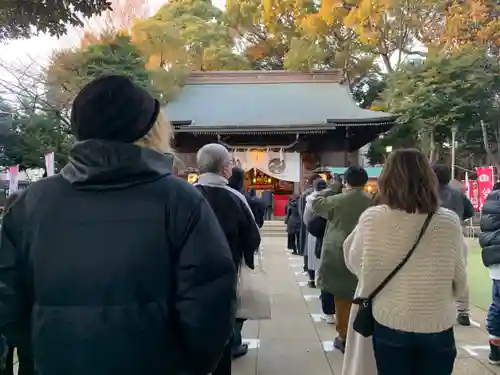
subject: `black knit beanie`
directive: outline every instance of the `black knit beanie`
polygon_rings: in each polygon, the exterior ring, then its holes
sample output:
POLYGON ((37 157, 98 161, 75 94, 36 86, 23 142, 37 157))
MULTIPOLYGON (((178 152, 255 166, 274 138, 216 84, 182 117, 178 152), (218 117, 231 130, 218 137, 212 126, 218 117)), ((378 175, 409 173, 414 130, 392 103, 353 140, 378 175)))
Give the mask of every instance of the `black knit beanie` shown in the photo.
POLYGON ((316 179, 313 183, 313 187, 315 191, 320 191, 326 189, 327 185, 326 181, 320 178, 318 179, 316 179))
POLYGON ((147 91, 136 85, 127 77, 116 75, 107 75, 94 80, 85 86, 78 94, 73 103, 71 119, 72 132, 79 141, 90 139, 100 139, 131 143, 141 138, 149 132, 155 123, 159 113, 160 105, 147 91))

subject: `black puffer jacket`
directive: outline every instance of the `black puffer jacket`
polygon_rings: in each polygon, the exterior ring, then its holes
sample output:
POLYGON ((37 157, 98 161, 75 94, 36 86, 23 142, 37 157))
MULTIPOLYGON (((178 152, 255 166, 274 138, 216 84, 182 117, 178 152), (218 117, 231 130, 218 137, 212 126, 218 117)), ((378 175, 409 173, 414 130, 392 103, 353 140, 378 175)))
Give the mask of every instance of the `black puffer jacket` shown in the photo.
POLYGON ((481 233, 479 237, 479 243, 482 249, 482 259, 485 266, 488 267, 492 265, 500 264, 500 190, 495 190, 489 194, 485 202, 482 210, 482 214, 480 222, 481 233))
POLYGON ((188 183, 170 175, 167 157, 154 151, 129 144, 91 140, 75 144, 70 155, 70 161, 61 174, 36 182, 23 192, 5 217, 1 235, 0 262, 0 326, 7 336, 16 339, 17 325, 32 316, 32 341, 36 368, 39 375, 138 375, 143 374, 204 375, 213 371, 232 332, 236 297, 236 273, 228 244, 213 212, 204 198, 188 183))

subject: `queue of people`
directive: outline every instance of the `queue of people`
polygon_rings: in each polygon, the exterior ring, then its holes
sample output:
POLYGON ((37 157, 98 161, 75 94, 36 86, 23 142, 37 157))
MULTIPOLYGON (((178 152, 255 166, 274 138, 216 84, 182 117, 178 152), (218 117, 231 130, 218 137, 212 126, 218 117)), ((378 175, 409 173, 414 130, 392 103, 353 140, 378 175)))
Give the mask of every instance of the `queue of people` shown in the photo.
MULTIPOLYGON (((297 253, 301 254, 300 246, 304 243, 304 265, 310 278, 314 277, 321 291, 320 295, 325 321, 336 325, 337 335, 333 346, 344 354, 343 375, 422 375, 426 374, 451 375, 457 353, 453 329, 453 324, 470 325, 466 268, 467 248, 463 235, 461 223, 473 215, 472 204, 461 192, 448 186, 451 178, 450 169, 442 165, 431 166, 426 157, 418 150, 396 150, 388 158, 378 182, 378 190, 375 198, 364 190, 369 177, 363 168, 352 166, 345 171, 343 183, 337 176, 327 183, 315 174, 309 181, 310 187, 295 202, 306 201, 298 215, 306 231, 306 236, 294 226, 293 231, 299 235, 297 253)), ((500 297, 497 298, 490 315, 500 314, 500 297)), ((288 223, 295 214, 293 202, 287 211, 288 223)), ((500 348, 499 329, 492 324, 500 348)), ((317 287, 311 281, 309 287, 317 287)))
MULTIPOLYGON (((229 151, 220 144, 207 144, 198 151, 196 159, 200 175, 194 186, 172 175, 171 127, 164 119, 158 100, 123 76, 109 75, 91 82, 80 91, 72 105, 71 128, 78 142, 71 149, 68 162, 61 173, 36 182, 15 196, 4 213, 0 250, 0 358, 8 362, 14 347, 19 350, 20 374, 59 375, 160 374, 183 375, 230 375, 233 360, 249 352, 240 335, 245 319, 238 315, 242 268, 253 269, 261 241, 260 229, 271 209, 269 202, 243 191, 244 170, 234 167, 229 151)), ((467 250, 460 223, 471 215, 469 203, 462 194, 449 188, 449 170, 443 166, 431 166, 425 156, 418 150, 396 150, 388 157, 379 181, 375 199, 363 189, 369 179, 364 168, 349 166, 342 181, 338 175, 328 182, 314 174, 303 194, 291 198, 285 211, 290 250, 303 257, 310 288, 320 288, 325 322, 336 325, 335 348, 344 353, 343 375, 451 375, 457 353, 452 324, 470 325, 466 268, 467 250)), ((492 363, 500 363, 500 283, 498 245, 500 189, 494 190, 485 205, 482 226, 483 259, 493 278, 493 302, 488 315, 492 363)))

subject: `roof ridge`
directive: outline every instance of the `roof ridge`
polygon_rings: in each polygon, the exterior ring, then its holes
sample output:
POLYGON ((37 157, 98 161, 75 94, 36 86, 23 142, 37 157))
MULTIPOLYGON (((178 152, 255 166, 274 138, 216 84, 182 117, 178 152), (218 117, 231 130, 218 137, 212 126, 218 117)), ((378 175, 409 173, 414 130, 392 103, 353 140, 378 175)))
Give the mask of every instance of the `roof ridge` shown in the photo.
POLYGON ((275 71, 263 71, 252 70, 248 71, 221 71, 199 72, 191 72, 187 79, 187 84, 210 83, 219 83, 223 84, 228 83, 302 83, 316 82, 341 83, 344 77, 341 70, 332 70, 305 72, 277 70, 275 71))

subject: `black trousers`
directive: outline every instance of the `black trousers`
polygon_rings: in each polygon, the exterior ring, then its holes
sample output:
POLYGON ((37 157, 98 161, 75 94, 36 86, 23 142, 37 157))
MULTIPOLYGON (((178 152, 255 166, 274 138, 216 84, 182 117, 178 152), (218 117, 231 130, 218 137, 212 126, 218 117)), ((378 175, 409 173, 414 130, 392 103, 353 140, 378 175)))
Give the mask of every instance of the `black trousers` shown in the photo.
POLYGON ((0 370, 0 375, 13 375, 14 373, 13 368, 14 362, 13 364, 14 351, 14 347, 9 347, 9 351, 6 360, 6 367, 4 370, 0 370))
POLYGON ((271 207, 267 207, 265 211, 265 220, 272 220, 273 212, 273 208, 271 207))
POLYGON ((212 372, 212 375, 231 375, 232 367, 232 340, 229 340, 228 344, 226 346, 223 351, 223 354, 217 366, 216 370, 212 372))
POLYGON ((293 250, 295 253, 297 250, 296 238, 295 234, 291 233, 288 233, 287 240, 287 247, 289 250, 293 250))
POLYGON ((335 305, 334 296, 331 294, 325 291, 321 290, 320 298, 321 302, 322 308, 323 313, 327 315, 334 315, 335 313, 335 305))

